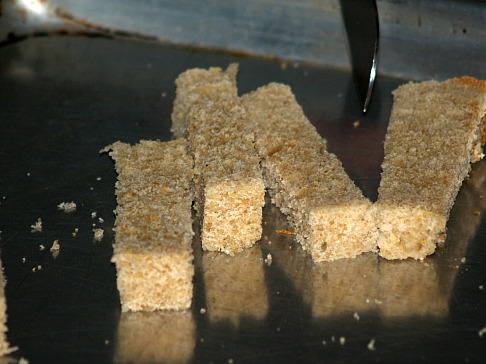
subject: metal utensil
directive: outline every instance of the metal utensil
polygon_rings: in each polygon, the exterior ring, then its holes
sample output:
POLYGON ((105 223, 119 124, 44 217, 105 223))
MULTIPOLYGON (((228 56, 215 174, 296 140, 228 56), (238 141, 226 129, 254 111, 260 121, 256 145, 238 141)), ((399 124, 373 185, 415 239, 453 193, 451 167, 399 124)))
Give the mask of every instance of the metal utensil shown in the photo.
POLYGON ((378 12, 375 0, 341 0, 341 9, 347 35, 353 74, 362 104, 362 112, 366 113, 369 105, 376 76, 379 40, 379 25, 378 12))

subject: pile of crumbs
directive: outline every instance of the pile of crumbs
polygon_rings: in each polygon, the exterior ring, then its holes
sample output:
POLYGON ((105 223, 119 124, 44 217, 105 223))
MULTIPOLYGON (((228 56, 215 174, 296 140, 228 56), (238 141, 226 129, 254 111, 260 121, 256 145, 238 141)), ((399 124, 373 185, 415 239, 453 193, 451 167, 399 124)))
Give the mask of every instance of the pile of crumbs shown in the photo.
POLYGON ((67 213, 70 213, 76 211, 77 205, 76 207, 76 203, 71 201, 72 202, 61 202, 61 203, 57 205, 58 209, 63 211, 67 213))

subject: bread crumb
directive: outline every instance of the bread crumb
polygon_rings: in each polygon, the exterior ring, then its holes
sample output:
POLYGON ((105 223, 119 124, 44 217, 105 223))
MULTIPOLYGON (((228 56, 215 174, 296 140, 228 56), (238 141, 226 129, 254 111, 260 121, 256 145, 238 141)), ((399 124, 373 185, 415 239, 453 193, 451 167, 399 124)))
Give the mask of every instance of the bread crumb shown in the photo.
POLYGON ((353 128, 358 128, 360 125, 360 120, 357 120, 353 122, 353 128))
POLYGON ((358 312, 354 312, 353 317, 356 321, 359 321, 360 320, 360 316, 359 316, 358 312))
POLYGON ((58 209, 63 211, 66 213, 70 213, 76 211, 77 206, 75 202, 71 201, 72 202, 62 202, 57 205, 58 209))
POLYGON ((380 300, 376 299, 374 299, 375 304, 380 305, 384 303, 380 300))
POLYGON ((100 181, 103 179, 101 177, 97 177, 96 180, 96 181, 100 181))
POLYGON ((77 228, 75 228, 72 234, 73 237, 76 237, 78 232, 79 232, 79 229, 77 228))
POLYGON ((291 236, 295 235, 295 233, 294 229, 278 229, 274 231, 280 235, 284 235, 291 236))
POLYGON ((105 338, 104 343, 107 347, 110 343, 111 342, 107 339, 106 340, 105 338))
POLYGON ((94 230, 93 228, 94 237, 94 241, 98 242, 102 240, 104 236, 104 230, 101 228, 95 228, 94 230))
POLYGON ((269 252, 264 260, 265 263, 269 266, 273 265, 272 264, 272 261, 273 259, 271 254, 269 252))
POLYGON ((335 336, 332 336, 331 339, 332 342, 336 341, 335 340, 335 336))
POLYGON ((97 212, 93 212, 92 211, 91 216, 92 219, 96 218, 97 214, 97 212))
POLYGON ((94 187, 90 187, 90 191, 94 191, 94 187))
POLYGON ((346 341, 346 338, 343 336, 339 338, 339 341, 340 345, 343 345, 341 346, 345 345, 346 341))
POLYGON ((479 330, 478 333, 479 337, 483 337, 484 334, 485 336, 486 332, 486 326, 485 326, 479 330))
POLYGON ((37 268, 36 267, 32 267, 32 272, 34 272, 34 274, 37 270, 37 268))
POLYGON ((460 261, 463 265, 466 261, 466 257, 462 257, 460 261))
POLYGON ((53 258, 57 258, 59 254, 60 250, 60 244, 58 239, 54 240, 50 249, 50 251, 52 254, 53 258))
POLYGON ((104 223, 104 219, 100 217, 99 216, 98 221, 100 224, 104 223))
POLYGON ((327 345, 327 344, 326 340, 322 340, 322 344, 323 346, 327 345))
POLYGON ((478 286, 479 290, 483 290, 484 288, 484 286, 482 285, 480 285, 478 286))
POLYGON ((45 246, 42 244, 40 244, 39 247, 39 251, 41 251, 45 250, 45 246))
POLYGON ((371 339, 369 343, 367 345, 368 350, 373 351, 375 350, 375 339, 373 339, 375 338, 371 339))
POLYGON ((167 92, 162 92, 161 95, 162 98, 165 98, 167 96, 167 92))
POLYGON ((201 308, 200 310, 200 314, 204 315, 206 313, 206 309, 205 308, 201 308))
POLYGON ((38 272, 39 271, 42 269, 42 265, 38 265, 37 268, 38 272))
POLYGON ((25 174, 29 177, 32 175, 30 174, 32 173, 28 172, 25 174))
POLYGON ((21 357, 18 362, 18 364, 29 364, 29 361, 26 359, 25 358, 21 357))
POLYGON ((25 264, 26 260, 26 258, 24 257, 22 257, 22 263, 25 264))
POLYGON ((42 221, 40 217, 39 217, 36 222, 32 225, 29 227, 31 227, 31 231, 32 233, 37 232, 42 232, 42 221))

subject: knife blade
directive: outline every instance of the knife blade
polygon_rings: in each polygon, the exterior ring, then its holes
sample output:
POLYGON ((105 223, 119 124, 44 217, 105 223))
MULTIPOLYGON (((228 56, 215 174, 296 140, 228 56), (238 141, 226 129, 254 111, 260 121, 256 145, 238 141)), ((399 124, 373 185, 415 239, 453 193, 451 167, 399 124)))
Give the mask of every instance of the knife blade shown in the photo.
POLYGON ((379 33, 379 22, 377 5, 375 0, 341 0, 341 11, 347 35, 349 51, 350 53, 353 77, 356 84, 362 107, 362 112, 366 113, 369 107, 376 76, 378 61, 379 33))

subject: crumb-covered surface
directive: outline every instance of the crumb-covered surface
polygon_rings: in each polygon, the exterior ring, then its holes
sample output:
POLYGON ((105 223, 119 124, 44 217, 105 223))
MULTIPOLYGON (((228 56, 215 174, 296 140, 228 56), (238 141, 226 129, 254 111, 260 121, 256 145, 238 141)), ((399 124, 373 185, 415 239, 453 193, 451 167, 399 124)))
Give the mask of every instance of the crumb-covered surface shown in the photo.
MULTIPOLYGON (((486 323, 486 264, 486 219, 486 160, 474 164, 469 178, 464 181, 448 221, 446 245, 422 261, 387 261, 374 255, 315 264, 292 235, 278 233, 291 229, 284 215, 268 201, 263 213, 263 238, 253 246, 261 253, 254 266, 262 272, 260 283, 248 287, 249 276, 232 274, 219 298, 234 298, 241 309, 237 326, 224 319, 213 321, 209 305, 198 231, 194 237, 195 268, 192 308, 166 321, 160 311, 133 315, 133 320, 122 313, 116 282, 116 265, 109 262, 113 254, 116 173, 111 159, 97 150, 117 140, 132 144, 144 139, 170 140, 170 116, 175 95, 174 81, 185 69, 240 62, 238 85, 241 95, 273 81, 289 84, 306 115, 327 142, 328 150, 341 159, 344 169, 364 194, 374 200, 379 182, 384 135, 391 106, 391 91, 407 80, 391 79, 379 74, 369 111, 362 116, 350 73, 289 62, 285 71, 272 62, 176 49, 157 43, 69 36, 32 38, 0 49, 0 244, 6 282, 8 342, 19 350, 8 355, 17 363, 21 357, 32 363, 101 363, 160 362, 227 363, 230 358, 235 364, 250 363, 361 362, 448 363, 483 363, 486 334, 478 335, 486 323), (56 209, 58 202, 75 200, 78 210, 70 215, 56 209), (93 243, 92 223, 105 230, 102 242, 93 243), (49 249, 57 238, 61 247, 59 256, 54 259, 49 249), (42 232, 32 233, 30 227, 40 216, 43 224, 42 232), (263 262, 269 253, 272 257, 271 267, 263 262), (359 118, 360 128, 353 128, 352 123, 359 118), (344 346, 339 345, 339 337, 347 338, 344 346), (366 347, 374 339, 373 351, 366 347), (313 269, 325 263, 327 268, 313 269)), ((234 263, 226 265, 223 272, 231 274, 234 263)), ((236 317, 230 305, 226 317, 236 317)), ((464 59, 480 62, 464 53, 464 59)), ((216 253, 230 260, 239 258, 216 253)), ((203 24, 201 29, 211 29, 211 24, 203 24)), ((460 32, 452 37, 461 42, 460 32)))

